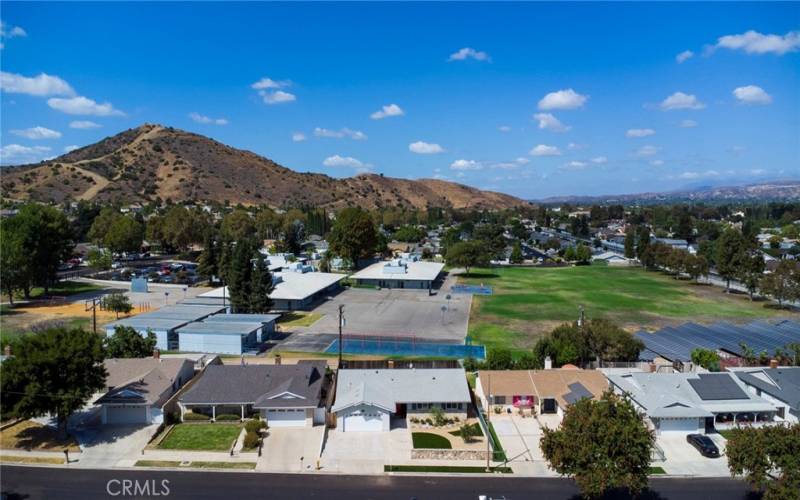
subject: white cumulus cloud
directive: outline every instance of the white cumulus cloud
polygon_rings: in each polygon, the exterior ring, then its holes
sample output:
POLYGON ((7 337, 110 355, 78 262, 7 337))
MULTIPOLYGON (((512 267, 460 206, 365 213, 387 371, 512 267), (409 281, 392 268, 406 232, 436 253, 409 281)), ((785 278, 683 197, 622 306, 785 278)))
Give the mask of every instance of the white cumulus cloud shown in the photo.
POLYGON ((789 32, 784 35, 772 34, 763 34, 753 30, 750 30, 744 33, 733 35, 728 35, 720 37, 717 42, 711 49, 723 48, 733 50, 740 50, 748 54, 770 54, 782 55, 790 52, 794 52, 800 49, 800 31, 793 31, 789 32))
POLYGON ((450 55, 447 61, 462 61, 468 59, 473 59, 479 61, 491 61, 490 56, 485 52, 476 50, 472 48, 465 47, 450 55))
POLYGON ((410 143, 408 147, 409 151, 418 154, 436 154, 443 153, 445 150, 439 144, 433 143, 429 143, 422 141, 415 141, 417 142, 410 143))
POLYGON ((696 110, 705 108, 705 104, 699 101, 695 95, 691 94, 687 94, 679 91, 674 93, 663 100, 660 105, 661 109, 665 111, 684 109, 692 109, 696 110))
POLYGON ((693 57, 695 53, 690 50, 686 50, 676 55, 676 62, 680 64, 693 57))
POLYGON ((678 179, 691 180, 712 177, 717 177, 721 174, 717 171, 713 170, 708 170, 700 172, 694 171, 689 171, 683 172, 677 176, 678 179))
POLYGON ((450 170, 479 170, 483 169, 483 165, 481 163, 474 160, 458 159, 453 162, 450 166, 450 170))
POLYGON ((32 140, 51 139, 57 139, 62 136, 61 132, 50 129, 40 126, 36 126, 25 129, 15 129, 10 131, 12 134, 32 140))
POLYGON ((251 85, 251 88, 258 90, 273 89, 278 89, 290 86, 292 81, 287 80, 279 81, 273 80, 267 77, 264 77, 259 80, 251 85))
POLYGON ((258 94, 262 97, 264 104, 271 105, 292 102, 296 100, 296 96, 288 92, 282 90, 278 90, 270 92, 265 90, 260 90, 258 94))
POLYGON ((570 88, 549 93, 542 98, 538 103, 538 108, 541 110, 568 109, 574 109, 582 107, 589 98, 589 96, 580 94, 570 88))
POLYGON ((374 120, 378 120, 386 118, 391 117, 401 116, 405 114, 404 110, 396 104, 389 104, 387 105, 383 105, 381 109, 371 114, 370 118, 374 120))
POLYGON ((327 167, 344 167, 353 168, 361 172, 368 171, 371 167, 371 165, 349 156, 345 157, 339 155, 335 155, 325 158, 323 161, 323 165, 327 167))
POLYGON ((772 97, 760 87, 755 85, 749 85, 747 86, 739 87, 733 90, 732 93, 739 102, 745 104, 765 105, 772 102, 772 97))
POLYGON ((205 124, 226 125, 228 124, 228 120, 224 118, 213 118, 200 114, 196 112, 193 112, 188 115, 192 120, 198 123, 205 124))
POLYGON ((292 136, 292 141, 297 142, 302 142, 306 140, 307 139, 305 134, 301 132, 293 132, 291 138, 292 136))
POLYGON ((553 115, 550 113, 537 113, 533 115, 534 119, 538 121, 538 125, 539 129, 550 130, 556 132, 564 132, 569 131, 571 127, 565 125, 553 115))
POLYGON ((509 126, 505 125, 502 125, 498 127, 498 129, 500 132, 507 133, 511 131, 513 129, 509 126))
POLYGON ((643 157, 652 156, 656 154, 660 151, 660 148, 655 146, 650 145, 646 145, 641 147, 636 151, 635 155, 639 157, 643 157))
POLYGON ((74 145, 68 145, 63 148, 64 153, 68 153, 75 150, 80 148, 80 146, 74 145))
POLYGON ((630 129, 626 131, 626 136, 630 138, 639 138, 644 137, 651 136, 655 134, 655 130, 648 128, 642 128, 640 129, 630 129))
POLYGON ((51 150, 51 147, 41 146, 36 146, 30 147, 17 144, 10 144, 0 147, 0 164, 7 165, 30 163, 42 161, 51 150))
POLYGON ((587 162, 574 160, 564 164, 559 167, 560 170, 575 171, 584 170, 589 166, 587 162))
POLYGON ((314 135, 318 137, 331 138, 349 138, 355 140, 367 140, 367 135, 360 131, 347 128, 346 127, 338 130, 334 130, 317 127, 314 130, 314 135))
POLYGON ((113 116, 124 116, 123 112, 114 108, 110 102, 98 103, 91 99, 83 96, 79 96, 69 98, 52 98, 48 99, 47 104, 52 108, 65 113, 75 115, 113 116))
POLYGON ((70 122, 69 127, 75 129, 87 129, 100 128, 102 125, 92 121, 84 120, 78 120, 70 122))
POLYGON ((18 74, 6 72, 0 72, 0 90, 9 93, 17 93, 26 94, 34 96, 50 96, 57 95, 70 96, 76 93, 69 84, 61 78, 42 73, 34 77, 28 77, 18 74))
POLYGON ((558 147, 549 145, 539 144, 530 150, 529 154, 532 156, 560 156, 561 152, 558 147))
POLYGON ((687 119, 686 120, 682 120, 678 125, 682 128, 693 128, 698 126, 698 122, 694 121, 696 120, 687 119))
POLYGON ((605 164, 609 161, 608 160, 606 156, 597 156, 599 157, 595 157, 590 160, 592 163, 599 164, 605 164))

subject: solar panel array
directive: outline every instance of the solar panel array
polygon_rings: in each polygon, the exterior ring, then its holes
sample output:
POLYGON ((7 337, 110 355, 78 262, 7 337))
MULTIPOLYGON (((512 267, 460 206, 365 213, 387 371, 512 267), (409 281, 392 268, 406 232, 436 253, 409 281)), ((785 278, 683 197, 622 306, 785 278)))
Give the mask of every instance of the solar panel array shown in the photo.
POLYGON ((697 379, 688 379, 688 381, 700 398, 705 401, 742 399, 750 399, 732 378, 735 375, 729 374, 700 374, 697 379))
POLYGON ((654 354, 672 361, 691 361, 691 351, 697 348, 726 351, 739 356, 743 355, 742 343, 757 354, 765 352, 772 356, 777 349, 783 349, 789 343, 800 343, 800 323, 787 320, 775 323, 764 321, 756 321, 748 324, 740 325, 724 322, 720 322, 709 325, 702 325, 690 322, 676 327, 666 327, 654 333, 640 331, 634 335, 644 342, 646 348, 640 354, 640 360, 652 360, 654 354))

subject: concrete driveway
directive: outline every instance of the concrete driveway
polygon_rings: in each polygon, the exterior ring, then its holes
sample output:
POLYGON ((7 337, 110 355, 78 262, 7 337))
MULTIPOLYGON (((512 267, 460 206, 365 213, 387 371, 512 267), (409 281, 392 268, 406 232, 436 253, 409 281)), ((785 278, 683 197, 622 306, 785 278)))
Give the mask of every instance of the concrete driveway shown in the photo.
POLYGON ((347 473, 382 473, 385 465, 408 463, 410 459, 412 444, 411 435, 406 428, 396 428, 388 432, 340 432, 334 429, 330 429, 322 458, 323 470, 347 473))
POLYGON ((141 451, 147 444, 158 429, 159 423, 149 425, 109 425, 78 429, 72 430, 82 450, 79 462, 75 465, 82 467, 112 467, 121 461, 134 461, 141 457, 141 451))
POLYGON ((256 470, 276 472, 299 472, 303 470, 311 470, 315 468, 324 427, 320 426, 297 428, 269 428, 267 437, 263 439, 262 455, 257 462, 256 470))
POLYGON ((544 461, 539 445, 542 432, 539 423, 532 417, 521 418, 515 415, 492 415, 490 420, 510 462, 544 461))
POLYGON ((665 453, 666 461, 659 463, 652 464, 661 467, 669 474, 711 477, 727 477, 731 475, 727 465, 727 460, 724 454, 724 439, 718 436, 709 435, 723 454, 720 458, 705 458, 696 449, 686 442, 686 435, 681 433, 657 435, 657 443, 665 453))
POLYGON ((344 333, 351 334, 378 336, 413 336, 420 339, 430 339, 462 342, 466 336, 472 295, 452 294, 450 300, 446 299, 447 293, 441 290, 436 295, 429 295, 426 290, 390 289, 377 290, 356 288, 343 291, 332 300, 320 304, 313 312, 323 314, 322 318, 308 328, 295 328, 295 332, 324 333, 338 333, 338 322, 337 309, 340 304, 345 304, 346 327, 344 333), (443 315, 442 309, 443 305, 447 308, 443 315))

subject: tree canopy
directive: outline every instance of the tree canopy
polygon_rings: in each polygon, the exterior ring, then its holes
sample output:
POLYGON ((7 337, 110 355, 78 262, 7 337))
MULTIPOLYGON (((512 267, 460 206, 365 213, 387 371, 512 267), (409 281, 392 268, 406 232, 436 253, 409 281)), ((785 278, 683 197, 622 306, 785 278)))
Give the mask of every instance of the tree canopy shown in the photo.
POLYGON ((743 476, 754 488, 764 491, 764 500, 783 500, 796 499, 800 486, 800 424, 795 424, 789 427, 779 426, 771 426, 759 428, 736 428, 732 430, 725 449, 730 471, 735 476, 743 476))
POLYGON ((109 358, 144 358, 152 355, 157 343, 156 335, 152 331, 148 331, 146 336, 142 335, 133 328, 124 326, 116 326, 114 334, 106 338, 105 342, 106 354, 109 358))
POLYGON ((480 241, 469 240, 471 241, 460 241, 449 247, 445 258, 448 265, 452 267, 464 267, 468 275, 472 267, 484 267, 489 265, 490 261, 490 256, 484 243, 480 241))
POLYGON ((358 259, 373 256, 378 242, 377 230, 369 212, 357 207, 348 207, 338 213, 334 225, 328 238, 329 248, 331 252, 345 260, 357 265, 358 259))

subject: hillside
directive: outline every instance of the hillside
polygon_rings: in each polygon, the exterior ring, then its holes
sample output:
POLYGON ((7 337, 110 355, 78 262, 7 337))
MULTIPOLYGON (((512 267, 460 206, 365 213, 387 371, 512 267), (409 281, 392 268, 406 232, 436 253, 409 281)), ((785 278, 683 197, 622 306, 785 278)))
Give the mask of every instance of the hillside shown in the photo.
POLYGON ((788 201, 800 199, 800 180, 786 180, 736 186, 704 187, 668 192, 652 192, 632 194, 597 196, 559 196, 536 201, 540 203, 551 204, 567 203, 576 204, 652 204, 682 202, 713 202, 750 201, 788 201))
POLYGON ((506 208, 527 203, 510 195, 480 190, 459 184, 433 179, 410 180, 393 178, 372 174, 340 179, 321 174, 296 172, 251 152, 235 149, 201 135, 159 125, 145 124, 42 163, 3 168, 2 195, 8 199, 63 202, 77 200, 116 201, 127 203, 152 201, 156 199, 178 201, 188 200, 239 203, 250 205, 266 204, 273 207, 296 206, 303 204, 335 208, 351 205, 373 208, 393 206, 407 207, 506 208))

